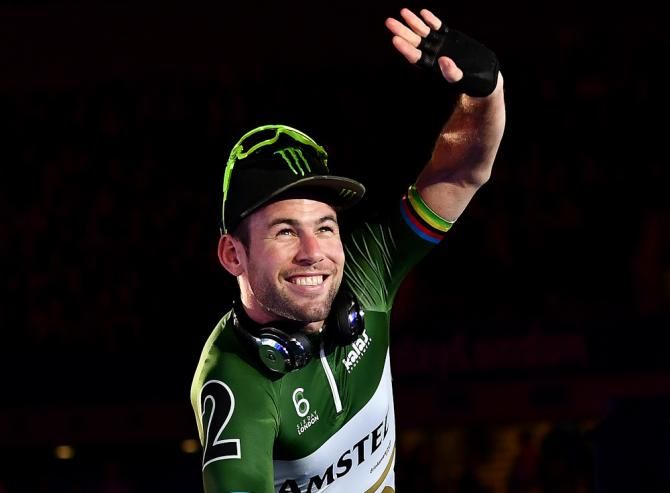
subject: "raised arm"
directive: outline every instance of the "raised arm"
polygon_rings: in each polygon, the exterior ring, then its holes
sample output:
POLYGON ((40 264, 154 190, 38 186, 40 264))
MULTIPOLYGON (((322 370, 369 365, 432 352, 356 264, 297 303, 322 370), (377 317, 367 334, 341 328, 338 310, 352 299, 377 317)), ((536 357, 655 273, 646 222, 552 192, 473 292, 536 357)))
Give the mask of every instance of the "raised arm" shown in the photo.
POLYGON ((433 67, 460 95, 453 111, 438 136, 430 159, 417 178, 416 188, 423 200, 436 214, 449 221, 455 221, 464 210, 476 192, 489 178, 505 127, 505 107, 502 76, 495 55, 483 45, 461 33, 447 28, 440 19, 426 9, 420 10, 420 17, 408 9, 402 9, 400 13, 404 22, 391 18, 386 19, 386 26, 393 34, 392 44, 409 62, 429 68, 433 67))

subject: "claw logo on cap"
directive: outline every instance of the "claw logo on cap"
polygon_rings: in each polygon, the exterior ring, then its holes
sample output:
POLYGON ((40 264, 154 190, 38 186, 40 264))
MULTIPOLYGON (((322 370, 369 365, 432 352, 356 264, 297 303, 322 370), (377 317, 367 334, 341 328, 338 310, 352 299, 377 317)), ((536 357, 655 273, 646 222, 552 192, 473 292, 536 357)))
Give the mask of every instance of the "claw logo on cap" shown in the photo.
POLYGON ((303 154, 301 149, 292 147, 288 147, 273 153, 281 156, 293 173, 297 175, 299 174, 303 176, 305 175, 304 165, 308 172, 312 171, 310 166, 303 154))

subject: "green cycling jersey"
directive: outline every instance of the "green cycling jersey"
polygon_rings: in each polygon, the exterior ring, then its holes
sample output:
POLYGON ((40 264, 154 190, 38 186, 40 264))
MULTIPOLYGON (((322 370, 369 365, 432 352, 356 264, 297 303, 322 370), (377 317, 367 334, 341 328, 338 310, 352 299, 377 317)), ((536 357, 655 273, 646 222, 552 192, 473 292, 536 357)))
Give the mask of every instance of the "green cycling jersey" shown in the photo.
POLYGON ((393 492, 396 435, 389 349, 390 312, 396 292, 409 270, 441 240, 446 231, 433 228, 434 223, 406 197, 381 221, 365 222, 344 239, 346 258, 344 282, 355 295, 365 314, 365 330, 352 344, 332 347, 317 340, 315 354, 305 368, 284 374, 270 374, 253 351, 235 334, 231 311, 220 320, 205 345, 192 384, 191 397, 203 451, 203 480, 205 493, 255 492, 306 493, 327 489, 335 493, 393 492))

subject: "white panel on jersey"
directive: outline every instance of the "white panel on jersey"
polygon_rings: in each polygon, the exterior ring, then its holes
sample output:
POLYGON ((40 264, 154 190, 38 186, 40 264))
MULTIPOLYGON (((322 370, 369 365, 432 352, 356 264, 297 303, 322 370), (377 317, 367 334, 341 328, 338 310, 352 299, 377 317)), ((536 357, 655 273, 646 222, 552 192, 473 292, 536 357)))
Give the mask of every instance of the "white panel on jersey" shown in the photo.
POLYGON ((395 439, 395 421, 389 353, 387 349, 385 365, 381 380, 373 396, 358 413, 318 449, 307 457, 292 461, 274 460, 275 491, 285 493, 289 492, 312 493, 326 490, 331 493, 341 493, 364 492, 377 483, 376 491, 381 491, 385 485, 394 488, 394 474, 393 470, 395 439))

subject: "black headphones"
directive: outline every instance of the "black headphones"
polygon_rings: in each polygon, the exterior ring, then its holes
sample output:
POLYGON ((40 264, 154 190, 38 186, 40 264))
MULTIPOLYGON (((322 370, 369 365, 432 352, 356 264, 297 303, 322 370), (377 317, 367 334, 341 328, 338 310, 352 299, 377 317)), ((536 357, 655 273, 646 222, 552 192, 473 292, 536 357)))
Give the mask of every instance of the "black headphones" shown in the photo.
MULTIPOLYGON (((238 298, 233 304, 232 316, 234 329, 245 341, 258 351, 259 358, 269 370, 282 374, 302 368, 308 364, 312 358, 313 350, 311 342, 307 335, 298 330, 287 330, 295 327, 295 323, 278 322, 271 326, 259 326, 247 316, 238 298), (259 328, 252 334, 246 327, 255 326, 259 328)), ((340 289, 332 304, 330 313, 324 325, 324 333, 327 341, 332 344, 342 346, 352 343, 361 335, 364 329, 364 313, 353 294, 345 289, 340 289)))

